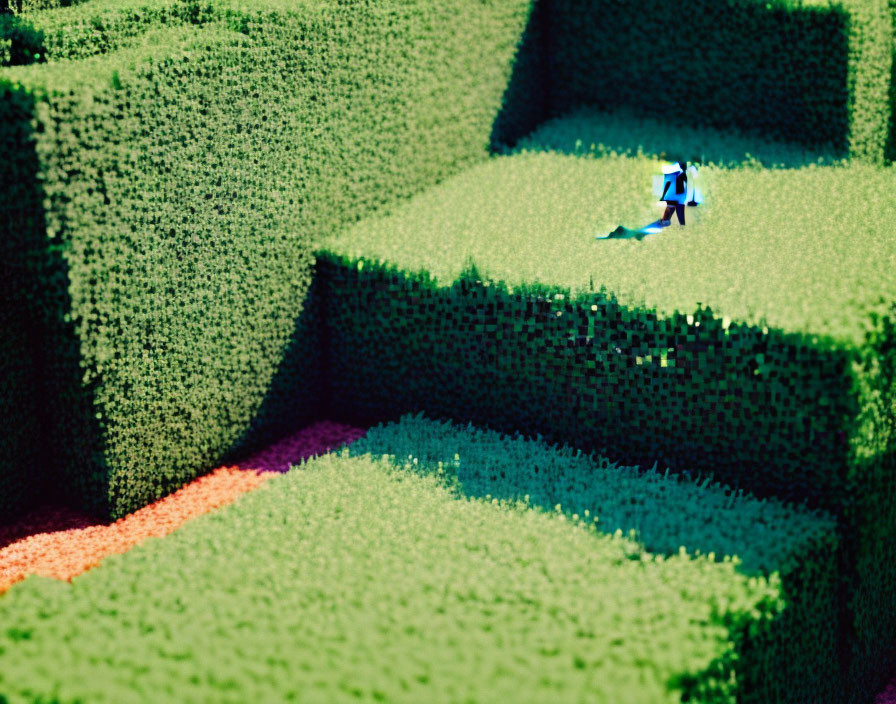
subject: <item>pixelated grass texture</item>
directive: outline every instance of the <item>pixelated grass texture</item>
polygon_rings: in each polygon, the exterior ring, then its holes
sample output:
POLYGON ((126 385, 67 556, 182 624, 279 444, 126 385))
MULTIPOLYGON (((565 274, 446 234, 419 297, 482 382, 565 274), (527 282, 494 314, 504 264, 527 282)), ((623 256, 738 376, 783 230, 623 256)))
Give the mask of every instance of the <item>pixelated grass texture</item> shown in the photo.
MULTIPOLYGON (((706 206, 687 209, 688 226, 679 232, 677 226, 642 242, 594 243, 594 235, 605 234, 620 224, 639 228, 662 214, 651 191, 651 176, 659 171, 660 161, 651 154, 661 142, 662 131, 650 119, 630 128, 631 141, 648 143, 647 153, 611 156, 612 147, 601 142, 606 122, 613 127, 608 144, 619 144, 619 118, 594 113, 548 124, 520 142, 521 154, 492 159, 424 193, 386 217, 372 217, 323 241, 321 246, 353 257, 392 262, 408 269, 426 269, 442 286, 454 282, 471 260, 482 276, 514 285, 540 283, 580 293, 605 288, 623 304, 654 309, 659 313, 692 312, 702 303, 729 320, 829 339, 828 345, 855 345, 865 340, 871 312, 886 312, 886 303, 896 299, 896 249, 890 236, 893 214, 891 195, 896 179, 894 170, 838 162, 829 166, 812 163, 796 168, 750 168, 757 159, 779 165, 809 160, 813 153, 759 143, 756 156, 738 148, 703 150, 710 159, 723 159, 726 166, 705 165, 701 176, 707 192, 706 206)), ((700 142, 678 139, 680 153, 700 142)))
MULTIPOLYGON (((46 283, 39 302, 46 349, 43 370, 52 424, 47 434, 58 450, 62 477, 54 477, 83 510, 118 517, 167 493, 217 461, 251 424, 299 319, 311 281, 308 239, 300 234, 292 212, 282 207, 279 180, 296 176, 296 166, 259 130, 251 137, 237 137, 240 125, 265 122, 296 96, 284 90, 266 103, 248 102, 252 83, 235 80, 240 64, 253 56, 256 81, 275 68, 274 52, 254 51, 255 42, 243 35, 212 30, 199 33, 180 29, 149 34, 145 45, 124 51, 112 61, 100 56, 73 67, 59 63, 8 71, 36 97, 35 117, 40 128, 29 146, 38 157, 45 208, 29 215, 46 218, 46 230, 29 232, 35 279, 46 283), (231 169, 235 161, 265 170, 271 192, 254 188, 251 168, 231 169), (264 303, 249 306, 260 290, 267 292, 264 303), (209 71, 218 81, 188 79, 209 71), (123 119, 138 104, 140 120, 123 119), (177 104, 183 108, 173 122, 168 111, 177 104)), ((313 411, 314 355, 295 381, 295 420, 313 411)))
POLYGON ((837 667, 837 603, 836 522, 832 516, 788 505, 774 499, 761 501, 721 485, 657 472, 655 467, 646 473, 564 446, 549 446, 545 442, 444 422, 432 421, 420 414, 402 417, 399 422, 377 425, 349 447, 352 455, 386 456, 395 466, 409 466, 419 473, 443 477, 462 496, 487 500, 516 501, 588 523, 604 535, 624 534, 652 553, 672 556, 681 550, 719 560, 726 556, 738 556, 737 573, 753 576, 778 574, 781 578, 781 599, 788 605, 767 630, 753 632, 740 646, 737 665, 738 701, 829 701, 842 693, 837 667))
POLYGON ((13 703, 41 696, 94 701, 183 701, 211 697, 223 702, 277 700, 453 701, 471 699, 578 701, 586 694, 602 701, 679 702, 683 687, 696 694, 692 701, 732 701, 731 639, 760 627, 779 609, 779 580, 738 575, 734 562, 677 554, 667 558, 651 555, 626 537, 602 535, 580 523, 515 504, 458 498, 442 481, 365 457, 326 456, 274 480, 219 512, 199 518, 163 540, 151 540, 67 584, 32 577, 12 588, 0 602, 0 691, 13 703))

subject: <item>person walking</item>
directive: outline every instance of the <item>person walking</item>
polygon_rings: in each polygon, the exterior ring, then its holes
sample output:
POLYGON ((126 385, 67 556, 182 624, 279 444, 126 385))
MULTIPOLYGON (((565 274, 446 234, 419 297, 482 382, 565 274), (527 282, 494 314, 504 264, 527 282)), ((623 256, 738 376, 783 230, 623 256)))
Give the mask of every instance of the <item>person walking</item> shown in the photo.
POLYGON ((671 225, 671 216, 674 211, 677 215, 680 226, 685 226, 685 204, 687 200, 687 164, 683 160, 679 162, 663 167, 663 185, 660 200, 665 201, 667 206, 659 224, 664 227, 671 225))

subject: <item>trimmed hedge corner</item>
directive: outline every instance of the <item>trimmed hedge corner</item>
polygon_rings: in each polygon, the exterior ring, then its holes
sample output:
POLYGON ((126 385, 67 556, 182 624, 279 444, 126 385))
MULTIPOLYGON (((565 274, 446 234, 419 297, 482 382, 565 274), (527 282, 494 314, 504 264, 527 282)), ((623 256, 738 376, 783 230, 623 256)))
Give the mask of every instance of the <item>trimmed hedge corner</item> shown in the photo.
MULTIPOLYGON (((141 16, 112 1, 29 16, 38 28, 82 23, 94 11, 114 28, 100 44, 113 50, 73 62, 51 53, 47 64, 0 69, 0 80, 33 102, 34 107, 3 128, 11 149, 36 160, 35 197, 22 242, 35 262, 28 274, 43 287, 38 303, 48 424, 41 432, 60 474, 28 479, 57 487, 79 508, 116 518, 165 494, 239 450, 315 417, 323 383, 315 304, 310 298, 312 241, 489 156, 519 41, 529 21, 529 0, 485 4, 388 2, 350 7, 338 2, 279 3, 263 1, 209 3, 198 25, 182 9, 196 4, 163 1, 149 7, 175 8, 157 28, 147 30, 141 16), (37 125, 33 138, 22 131, 25 124, 37 125)), ((24 466, 14 459, 2 481, 21 486, 24 466)), ((518 109, 529 110, 519 95, 537 97, 538 90, 511 95, 518 109)), ((69 53, 81 57, 83 42, 75 42, 69 53)), ((527 123, 510 121, 508 129, 524 129, 527 123)), ((35 442, 26 422, 21 437, 35 442)), ((13 304, 8 314, 25 317, 13 304)))

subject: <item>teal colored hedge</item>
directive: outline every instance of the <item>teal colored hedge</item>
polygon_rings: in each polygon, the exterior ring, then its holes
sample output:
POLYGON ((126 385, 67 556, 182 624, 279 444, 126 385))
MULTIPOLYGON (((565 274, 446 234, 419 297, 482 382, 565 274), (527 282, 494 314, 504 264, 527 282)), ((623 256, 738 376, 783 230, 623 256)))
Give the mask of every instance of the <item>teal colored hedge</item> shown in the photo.
POLYGON ((708 0, 687 3, 687 8, 660 0, 627 3, 614 0, 549 0, 546 12, 552 114, 558 115, 581 105, 594 105, 611 111, 623 105, 673 122, 742 129, 808 144, 821 145, 875 163, 883 162, 889 129, 888 100, 895 26, 885 0, 860 0, 807 2, 739 0, 708 0))
MULTIPOLYGON (((32 136, 17 123, 4 123, 3 140, 36 164, 37 176, 26 185, 33 207, 21 240, 33 280, 40 283, 40 345, 49 352, 42 373, 50 425, 44 429, 62 476, 45 477, 81 508, 116 518, 163 495, 232 454, 316 416, 321 380, 316 307, 309 293, 312 241, 487 157, 498 114, 524 98, 505 95, 518 42, 527 30, 529 2, 472 4, 459 0, 440 4, 393 2, 348 7, 338 2, 207 4, 209 16, 146 31, 127 28, 141 19, 118 3, 96 3, 97 17, 116 17, 105 55, 0 70, 0 79, 35 103, 21 121, 38 125, 32 136)), ((25 469, 14 462, 0 482, 20 487, 25 469)), ((94 3, 55 11, 80 23, 94 3)), ((508 129, 523 129, 526 121, 505 120, 508 129)))
MULTIPOLYGON (((66 584, 35 576, 17 584, 0 601, 0 695, 11 701, 167 702, 378 701, 400 702, 525 701, 630 703, 767 701, 749 683, 789 696, 809 691, 783 679, 796 662, 819 656, 829 641, 809 644, 806 653, 748 650, 776 641, 789 596, 782 575, 750 576, 740 573, 737 560, 675 549, 671 555, 655 555, 629 536, 603 534, 592 522, 514 502, 460 497, 441 477, 421 475, 417 466, 346 454, 321 457, 276 478, 222 510, 197 518, 162 540, 149 540, 66 584), (745 668, 782 665, 771 684, 745 668)), ((794 551, 766 546, 786 563, 805 558, 820 579, 830 579, 830 523, 779 507, 765 506, 707 487, 707 493, 742 506, 794 551)), ((517 443, 515 457, 543 461, 552 469, 583 470, 581 461, 533 443, 517 443)), ((468 439, 456 433, 457 449, 472 464, 490 459, 467 451, 484 436, 472 433, 468 439)), ((440 450, 453 456, 450 436, 440 450)), ((680 486, 679 498, 697 487, 680 486)), ((828 582, 815 584, 820 598, 828 582)), ((820 673, 805 673, 818 684, 820 673)))
MULTIPOLYGON (((883 223, 892 221, 891 172, 861 165, 758 170, 749 165, 704 168, 710 198, 705 209, 689 209, 689 225, 640 242, 595 242, 594 235, 621 223, 641 225, 654 219, 649 177, 660 165, 646 156, 616 157, 595 152, 596 159, 533 153, 499 158, 444 183, 387 216, 368 220, 326 241, 317 265, 326 289, 332 412, 354 420, 377 420, 415 411, 568 442, 630 464, 714 474, 715 479, 746 491, 823 508, 840 519, 842 657, 852 692, 868 696, 880 687, 893 641, 896 584, 887 555, 896 549, 896 370, 894 244, 883 223), (805 227, 805 202, 824 203, 827 189, 837 190, 838 227, 854 227, 847 239, 824 225, 805 227), (776 207, 755 211, 753 204, 773 201, 776 207)), ((563 138, 562 122, 552 127, 563 138)))

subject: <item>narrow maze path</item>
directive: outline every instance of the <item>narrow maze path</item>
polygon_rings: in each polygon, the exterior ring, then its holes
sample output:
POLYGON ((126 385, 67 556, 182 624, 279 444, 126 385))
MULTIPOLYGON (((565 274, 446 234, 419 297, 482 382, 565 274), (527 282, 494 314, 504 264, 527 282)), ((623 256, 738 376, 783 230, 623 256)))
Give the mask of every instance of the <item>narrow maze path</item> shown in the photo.
POLYGON ((324 453, 355 440, 365 433, 363 429, 331 422, 320 422, 299 431, 251 456, 234 466, 222 466, 188 484, 177 491, 111 524, 102 523, 74 511, 54 506, 45 506, 34 510, 12 525, 0 527, 0 595, 31 573, 67 581, 99 564, 106 555, 123 553, 148 538, 165 536, 189 520, 230 503, 242 494, 261 486, 268 478, 288 470, 291 463, 324 453))

